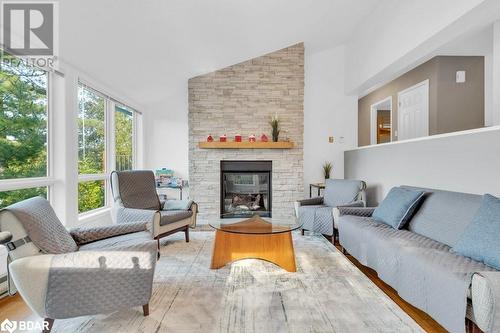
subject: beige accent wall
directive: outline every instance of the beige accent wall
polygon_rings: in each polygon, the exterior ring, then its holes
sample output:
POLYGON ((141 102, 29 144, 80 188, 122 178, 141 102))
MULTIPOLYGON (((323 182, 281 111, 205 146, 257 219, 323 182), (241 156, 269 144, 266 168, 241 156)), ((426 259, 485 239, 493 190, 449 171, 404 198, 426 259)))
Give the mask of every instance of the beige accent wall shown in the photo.
POLYGON ((397 93, 425 80, 429 80, 429 134, 433 135, 483 127, 484 123, 484 56, 437 56, 358 100, 358 146, 370 145, 370 109, 372 105, 392 95, 392 140, 397 141, 396 135, 398 120, 397 93), (466 70, 466 83, 456 83, 455 76, 458 70, 466 70))
POLYGON ((273 218, 293 216, 294 201, 303 198, 303 143, 304 121, 304 45, 301 43, 290 47, 207 74, 191 78, 188 83, 189 95, 189 165, 190 195, 199 205, 199 219, 202 223, 219 218, 220 210, 220 160, 272 160, 272 210, 273 218), (212 134, 217 141, 218 135, 227 134, 229 140, 233 140, 235 134, 240 134, 246 142, 249 135, 254 134, 259 138, 264 133, 271 139, 270 117, 277 113, 282 122, 281 139, 290 138, 295 144, 294 149, 200 149, 197 142, 206 140, 207 135, 212 134))

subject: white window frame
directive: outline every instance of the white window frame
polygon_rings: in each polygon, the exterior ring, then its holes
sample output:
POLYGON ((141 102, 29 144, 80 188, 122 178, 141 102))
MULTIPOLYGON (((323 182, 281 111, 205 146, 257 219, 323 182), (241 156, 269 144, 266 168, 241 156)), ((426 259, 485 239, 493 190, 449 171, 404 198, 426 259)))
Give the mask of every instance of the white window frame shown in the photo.
MULTIPOLYGON (((42 67, 34 66, 41 70, 45 71, 47 75, 47 87, 46 91, 47 101, 47 133, 46 137, 47 161, 46 159, 47 175, 44 177, 17 178, 5 179, 0 180, 0 192, 5 192, 15 190, 19 190, 43 187, 47 187, 47 200, 52 203, 51 200, 51 195, 52 187, 55 183, 55 179, 53 176, 53 169, 52 167, 54 162, 53 149, 52 127, 53 107, 52 89, 53 75, 54 73, 42 67)), ((0 52, 4 52, 1 49, 0 52)))
POLYGON ((138 133, 136 129, 137 114, 141 114, 126 103, 117 100, 105 93, 93 87, 92 84, 89 84, 80 78, 78 80, 78 89, 82 86, 90 90, 105 99, 104 107, 105 105, 105 125, 105 153, 104 151, 105 160, 104 164, 105 168, 104 173, 94 174, 80 174, 78 171, 78 183, 92 181, 99 181, 104 180, 105 184, 105 195, 104 206, 78 214, 80 218, 91 215, 103 210, 109 209, 113 203, 109 177, 112 171, 115 170, 116 163, 115 148, 115 110, 117 105, 124 107, 131 111, 133 115, 132 137, 133 142, 132 157, 132 168, 137 167, 137 150, 136 146, 138 133))

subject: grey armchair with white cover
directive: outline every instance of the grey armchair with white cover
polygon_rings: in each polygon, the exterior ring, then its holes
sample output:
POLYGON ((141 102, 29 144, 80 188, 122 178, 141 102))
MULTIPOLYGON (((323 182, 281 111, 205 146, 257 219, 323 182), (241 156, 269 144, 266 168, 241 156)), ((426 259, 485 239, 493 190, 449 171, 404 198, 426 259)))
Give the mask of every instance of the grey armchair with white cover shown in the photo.
POLYGON ((8 250, 8 265, 10 278, 15 286, 11 286, 11 294, 16 288, 30 308, 48 324, 44 332, 49 332, 55 319, 61 319, 112 312, 124 308, 142 306, 144 315, 149 315, 149 303, 152 293, 152 285, 156 262, 157 248, 146 223, 136 223, 89 228, 79 228, 69 231, 62 224, 47 200, 39 196, 19 202, 0 211, 0 224, 1 240, 8 250))
POLYGON ((338 213, 336 208, 341 206, 346 207, 362 207, 366 206, 366 195, 365 193, 366 185, 364 181, 355 180, 327 179, 325 185, 324 196, 301 200, 295 203, 295 213, 300 222, 303 223, 302 231, 307 230, 323 234, 332 237, 332 243, 336 239, 337 231, 336 222, 338 213))
POLYGON ((193 228, 196 226, 197 204, 190 200, 169 200, 161 202, 156 191, 155 177, 153 172, 149 170, 133 170, 131 171, 114 171, 111 175, 111 184, 114 202, 113 211, 113 217, 116 223, 146 222, 151 223, 153 237, 157 240, 159 249, 159 239, 179 231, 185 232, 186 242, 189 242, 189 227, 193 228))

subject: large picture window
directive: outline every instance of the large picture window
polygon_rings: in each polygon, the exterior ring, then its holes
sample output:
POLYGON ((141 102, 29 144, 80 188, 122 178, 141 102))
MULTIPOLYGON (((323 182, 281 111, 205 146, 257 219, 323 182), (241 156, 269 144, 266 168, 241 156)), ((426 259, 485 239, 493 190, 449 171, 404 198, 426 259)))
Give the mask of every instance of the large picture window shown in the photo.
POLYGON ((99 95, 95 92, 85 87, 79 86, 79 115, 78 120, 79 154, 79 174, 101 174, 105 172, 105 146, 106 142, 105 127, 105 98, 99 95))
POLYGON ((78 146, 79 168, 78 203, 79 213, 83 213, 104 207, 111 204, 108 200, 110 191, 108 181, 109 173, 113 170, 133 170, 134 164, 135 111, 90 87, 81 83, 79 87, 78 96, 79 112, 78 117, 78 146))
POLYGON ((115 156, 116 164, 115 169, 120 171, 133 169, 134 129, 134 113, 123 106, 117 105, 115 107, 115 127, 114 131, 115 135, 115 156))
POLYGON ((0 195, 0 208, 4 207, 27 198, 39 195, 48 197, 48 188, 44 186, 40 187, 34 185, 44 183, 49 185, 48 150, 48 76, 47 72, 39 68, 31 66, 20 60, 3 52, 0 59, 0 180, 1 184, 0 195))

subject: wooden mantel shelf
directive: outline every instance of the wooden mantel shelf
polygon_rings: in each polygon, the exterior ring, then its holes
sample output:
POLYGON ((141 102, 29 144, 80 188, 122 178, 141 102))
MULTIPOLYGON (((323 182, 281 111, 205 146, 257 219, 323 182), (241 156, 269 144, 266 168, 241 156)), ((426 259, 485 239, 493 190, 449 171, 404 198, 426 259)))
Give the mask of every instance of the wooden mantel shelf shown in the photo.
POLYGON ((235 141, 227 142, 219 142, 214 141, 212 142, 199 142, 198 146, 202 149, 291 149, 294 147, 294 143, 290 141, 268 142, 259 142, 261 141, 253 142, 233 142, 235 141))

